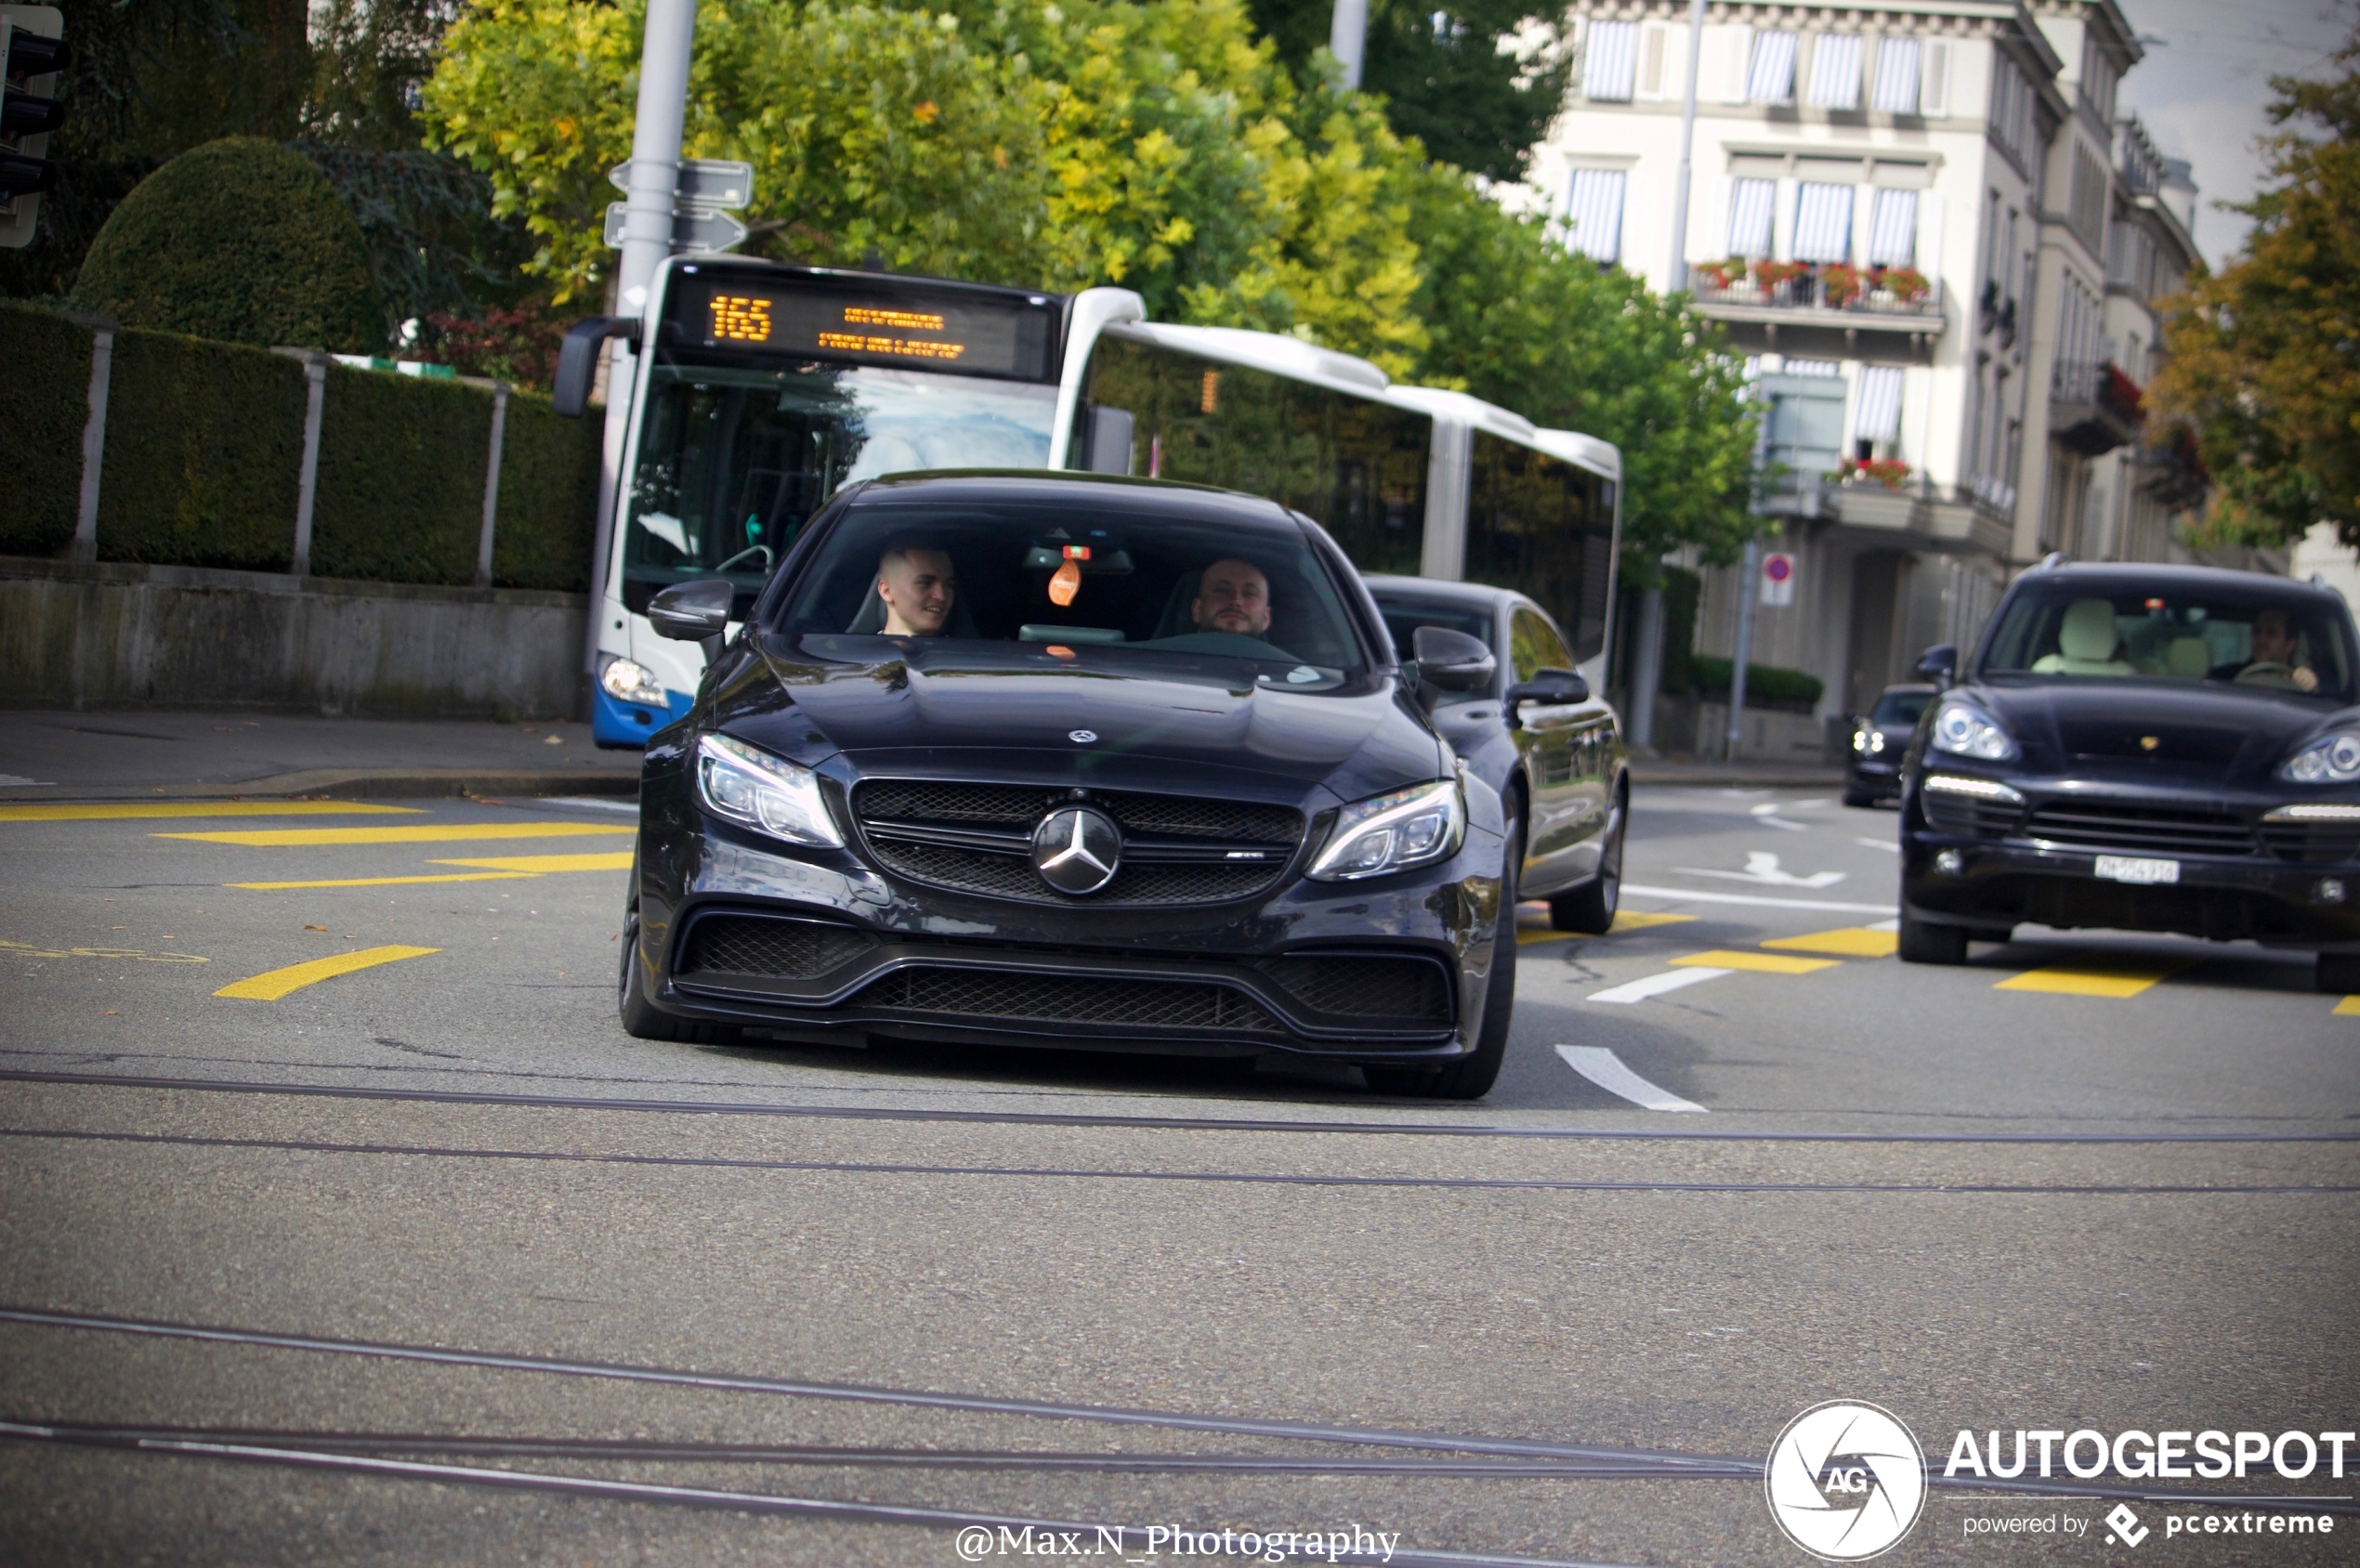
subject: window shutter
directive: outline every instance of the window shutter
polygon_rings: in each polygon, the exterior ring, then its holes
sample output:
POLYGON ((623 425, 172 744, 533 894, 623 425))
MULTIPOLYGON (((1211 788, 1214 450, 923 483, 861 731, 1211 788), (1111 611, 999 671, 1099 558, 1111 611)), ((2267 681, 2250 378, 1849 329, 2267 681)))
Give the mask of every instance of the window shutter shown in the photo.
POLYGON ((1863 366, 1859 379, 1854 423, 1855 441, 1893 441, 1898 437, 1903 372, 1899 366, 1863 366))
POLYGON ((1748 101, 1747 91, 1751 60, 1753 32, 1749 26, 1735 26, 1724 30, 1725 48, 1724 100, 1731 104, 1742 104, 1748 101))
POLYGON ((1924 47, 1920 91, 1920 113, 1926 118, 1940 118, 1947 116, 1951 45, 1947 40, 1929 40, 1924 47))
POLYGON ((1659 24, 1650 23, 1643 27, 1637 97, 1646 99, 1661 99, 1667 96, 1667 76, 1669 29, 1659 24))
POLYGON ((1871 266, 1908 267, 1914 266, 1917 217, 1917 190, 1886 189, 1875 191, 1868 260, 1871 266))
POLYGON ((1755 33, 1747 94, 1750 102, 1777 105, 1793 102, 1798 34, 1790 32, 1765 30, 1755 33))
POLYGON ((1733 182, 1728 252, 1729 255, 1759 259, 1768 258, 1771 252, 1776 181, 1739 177, 1733 182))
POLYGON ((1594 20, 1590 24, 1585 55, 1584 95, 1591 101, 1614 102, 1631 101, 1632 95, 1637 25, 1627 21, 1594 20))
POLYGON ((1580 254, 1605 264, 1619 262, 1626 179, 1624 170, 1579 169, 1574 172, 1567 215, 1572 228, 1572 248, 1580 254))
POLYGON ((1919 81, 1921 59, 1920 43, 1917 39, 1887 36, 1880 42, 1877 57, 1876 82, 1871 106, 1879 111, 1898 114, 1917 114, 1920 109, 1919 81))
POLYGON ((1861 79, 1861 37, 1856 34, 1827 33, 1816 37, 1812 53, 1809 101, 1815 107, 1848 111, 1859 108, 1861 79))
POLYGON ((1842 262, 1850 257, 1854 186, 1803 181, 1799 188, 1795 228, 1794 258, 1805 262, 1842 262))

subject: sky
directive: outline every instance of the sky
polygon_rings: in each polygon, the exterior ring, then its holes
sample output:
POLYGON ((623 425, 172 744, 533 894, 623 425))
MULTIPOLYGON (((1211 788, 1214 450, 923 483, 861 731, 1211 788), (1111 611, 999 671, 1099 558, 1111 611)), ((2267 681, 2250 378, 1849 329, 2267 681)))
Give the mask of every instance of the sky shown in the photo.
POLYGON ((2117 0, 2134 31, 2144 36, 2146 57, 2123 79, 2119 104, 2137 112, 2164 155, 2190 159, 2199 196, 2195 239, 2209 263, 2217 268, 2240 248, 2250 223, 2243 215, 2219 210, 2217 201, 2248 202, 2259 189, 2267 171, 2254 139, 2274 130, 2266 114, 2272 75, 2326 75, 2327 59, 2360 21, 2360 0, 2117 0))

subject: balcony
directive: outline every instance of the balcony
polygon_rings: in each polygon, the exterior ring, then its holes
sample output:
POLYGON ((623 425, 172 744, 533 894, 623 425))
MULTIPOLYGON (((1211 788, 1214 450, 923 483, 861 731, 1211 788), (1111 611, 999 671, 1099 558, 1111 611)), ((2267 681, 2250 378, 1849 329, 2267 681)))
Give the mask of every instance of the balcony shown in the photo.
POLYGON ((2086 456, 2096 457, 2139 439, 2145 416, 2142 389, 2112 361, 2058 361, 2052 377, 2049 421, 2050 432, 2065 446, 2086 456))
POLYGON ((1939 335, 1947 320, 1942 283, 1907 268, 1856 268, 1848 265, 1734 261, 1699 264, 1692 272, 1692 294, 1701 312, 1717 320, 1770 325, 1903 332, 1919 336, 1939 335))
POLYGON ((1899 464, 1843 464, 1836 453, 1772 447, 1769 454, 1774 466, 1759 505, 1764 514, 1832 522, 1842 533, 1860 542, 1952 555, 1980 554, 2004 559, 2011 548, 2015 498, 2013 489, 1992 479, 1959 486, 1942 486, 1899 464))

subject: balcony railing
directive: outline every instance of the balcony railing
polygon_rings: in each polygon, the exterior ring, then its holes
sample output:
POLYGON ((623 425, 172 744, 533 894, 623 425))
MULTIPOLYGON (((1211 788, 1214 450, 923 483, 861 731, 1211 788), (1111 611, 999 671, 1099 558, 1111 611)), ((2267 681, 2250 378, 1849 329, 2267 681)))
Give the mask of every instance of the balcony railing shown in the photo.
POLYGON ((1736 263, 1705 264, 1692 269, 1692 292, 1698 305, 1754 310, 1835 312, 1847 317, 1898 318, 1914 326, 1944 318, 1943 284, 1907 268, 1856 268, 1844 264, 1752 263, 1737 271, 1736 263))
POLYGON ((2145 417, 2143 390, 2112 361, 2059 360, 2052 369, 2050 427, 2066 445, 2090 456, 2100 455, 2137 439, 2145 417))

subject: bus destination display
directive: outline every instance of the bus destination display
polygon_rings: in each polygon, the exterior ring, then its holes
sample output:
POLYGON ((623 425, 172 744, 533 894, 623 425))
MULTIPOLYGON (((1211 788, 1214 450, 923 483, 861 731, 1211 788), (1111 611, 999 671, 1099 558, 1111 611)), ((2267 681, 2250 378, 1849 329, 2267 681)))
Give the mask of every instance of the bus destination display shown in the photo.
POLYGON ((828 287, 766 287, 752 280, 730 280, 702 292, 702 307, 687 322, 691 339, 710 347, 747 347, 943 370, 970 374, 1042 378, 1045 373, 1052 311, 1022 300, 892 297, 828 287))

